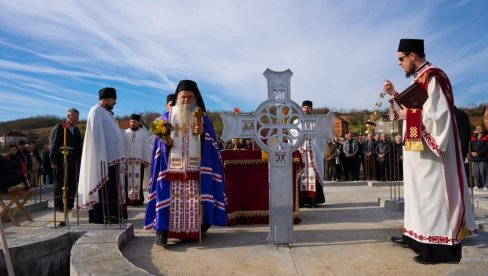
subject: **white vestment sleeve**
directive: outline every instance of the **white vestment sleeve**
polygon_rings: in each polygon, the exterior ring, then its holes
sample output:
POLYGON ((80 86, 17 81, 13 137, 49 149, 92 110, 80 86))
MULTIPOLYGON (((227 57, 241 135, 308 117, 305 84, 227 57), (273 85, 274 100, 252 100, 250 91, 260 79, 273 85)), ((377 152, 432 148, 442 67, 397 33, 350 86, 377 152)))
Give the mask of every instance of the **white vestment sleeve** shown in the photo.
POLYGON ((422 122, 425 127, 425 131, 434 139, 439 149, 443 152, 446 150, 449 139, 449 134, 452 130, 451 117, 447 100, 440 86, 435 77, 429 79, 428 90, 428 100, 424 103, 422 113, 422 122))

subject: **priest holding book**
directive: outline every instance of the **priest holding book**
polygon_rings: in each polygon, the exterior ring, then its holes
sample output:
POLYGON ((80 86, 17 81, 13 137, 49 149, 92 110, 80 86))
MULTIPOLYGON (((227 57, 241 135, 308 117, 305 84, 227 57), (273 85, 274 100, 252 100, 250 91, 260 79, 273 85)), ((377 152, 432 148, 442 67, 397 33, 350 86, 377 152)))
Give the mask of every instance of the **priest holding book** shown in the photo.
POLYGON ((414 257, 414 261, 423 264, 450 263, 458 263, 462 257, 461 240, 477 233, 470 197, 459 144, 458 131, 455 119, 453 91, 451 84, 446 74, 425 59, 424 41, 420 39, 401 39, 398 48, 398 63, 405 72, 407 78, 414 77, 414 86, 401 93, 396 92, 392 83, 387 80, 384 84, 384 89, 391 97, 390 116, 395 120, 403 120, 403 132, 405 145, 403 158, 405 205, 403 236, 390 238, 393 242, 412 249, 418 256, 414 257))

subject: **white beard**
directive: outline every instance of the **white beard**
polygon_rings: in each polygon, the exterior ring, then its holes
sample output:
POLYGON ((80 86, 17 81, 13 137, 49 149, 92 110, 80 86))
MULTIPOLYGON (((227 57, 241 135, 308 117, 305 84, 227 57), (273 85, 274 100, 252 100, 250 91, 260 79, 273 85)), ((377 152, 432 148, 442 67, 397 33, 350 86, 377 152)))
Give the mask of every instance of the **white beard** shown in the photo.
POLYGON ((177 116, 179 122, 183 125, 185 125, 189 126, 190 124, 190 120, 193 112, 196 111, 196 104, 188 105, 190 104, 185 104, 177 103, 178 109, 177 107, 176 118, 177 116))

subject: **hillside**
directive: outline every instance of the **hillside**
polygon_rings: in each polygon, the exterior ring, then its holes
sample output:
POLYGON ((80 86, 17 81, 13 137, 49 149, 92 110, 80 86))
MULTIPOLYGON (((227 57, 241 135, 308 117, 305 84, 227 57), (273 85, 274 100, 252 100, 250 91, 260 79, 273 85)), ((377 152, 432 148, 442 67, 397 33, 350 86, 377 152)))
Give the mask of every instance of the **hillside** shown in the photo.
MULTIPOLYGON (((48 142, 48 138, 52 128, 55 124, 63 120, 63 118, 50 115, 46 115, 28 118, 24 118, 5 122, 0 122, 0 135, 4 135, 5 132, 15 130, 22 130, 29 132, 27 139, 36 141, 41 145, 48 142)), ((332 110, 335 114, 340 116, 344 119, 349 122, 349 130, 354 133, 362 132, 365 128, 364 124, 373 111, 369 110, 359 110, 355 109, 349 110, 340 109, 338 110, 332 110)), ((483 124, 483 110, 486 105, 482 104, 471 108, 459 108, 467 112, 473 129, 475 125, 483 124)), ((222 134, 223 126, 222 121, 220 116, 220 112, 215 112, 209 111, 208 114, 214 125, 215 130, 218 135, 222 134)), ((157 113, 142 114, 142 118, 146 123, 151 122, 160 115, 157 113)), ((324 114, 330 110, 324 107, 320 107, 313 110, 313 114, 324 114)), ((86 121, 79 121, 79 127, 83 135, 84 133, 86 121)), ((129 115, 125 116, 119 116, 116 118, 120 121, 129 119, 129 115)), ((385 109, 380 112, 385 114, 387 110, 385 109)))

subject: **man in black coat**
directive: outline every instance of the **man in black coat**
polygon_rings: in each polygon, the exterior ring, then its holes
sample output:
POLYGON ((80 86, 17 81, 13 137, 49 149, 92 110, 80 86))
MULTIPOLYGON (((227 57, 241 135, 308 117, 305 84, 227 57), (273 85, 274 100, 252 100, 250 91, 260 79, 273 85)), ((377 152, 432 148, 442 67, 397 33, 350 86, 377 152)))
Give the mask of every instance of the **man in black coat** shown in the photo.
MULTIPOLYGON (((458 130, 459 140, 460 138, 461 149, 463 160, 469 159, 469 146, 471 134, 469 117, 465 112, 459 109, 455 105, 454 109, 455 113, 455 118, 458 130)), ((469 164, 466 161, 464 164, 469 187, 472 187, 473 183, 470 182, 469 164)))
POLYGON ((74 198, 77 192, 77 188, 82 148, 82 141, 81 134, 77 126, 79 115, 79 111, 73 108, 70 108, 67 113, 66 120, 55 125, 51 133, 49 141, 49 145, 51 165, 54 171, 55 197, 55 208, 59 211, 64 211, 63 198, 64 174, 64 157, 60 149, 64 146, 66 134, 66 145, 69 149, 69 153, 67 156, 67 173, 68 200, 67 204, 68 209, 72 209, 74 206, 74 198))

